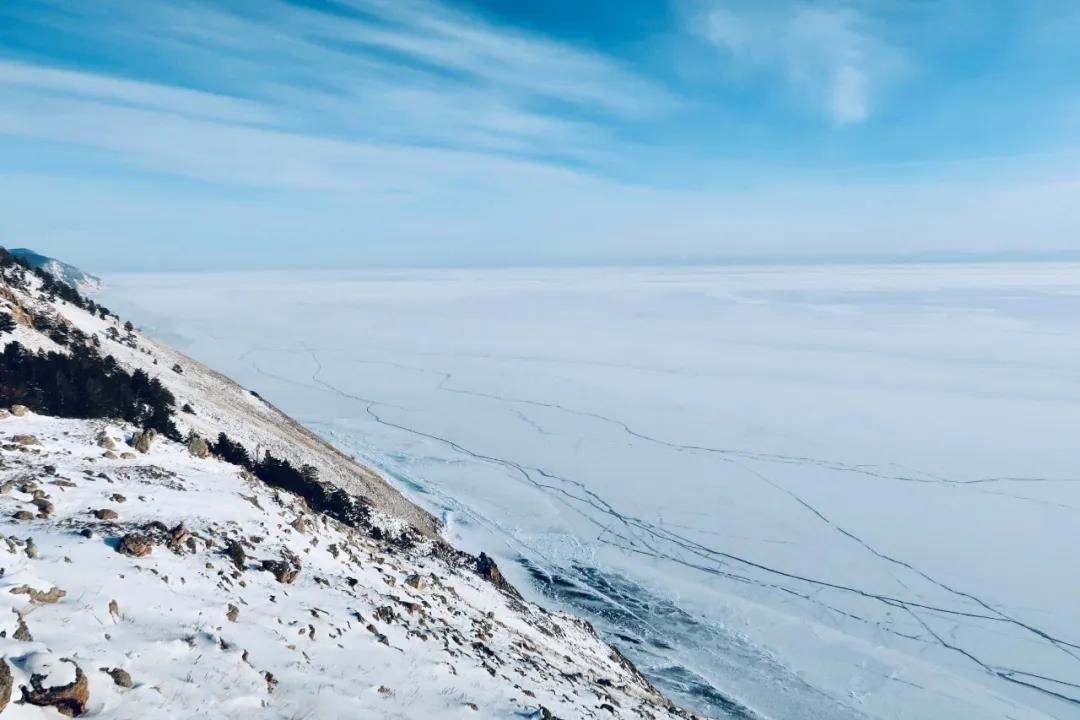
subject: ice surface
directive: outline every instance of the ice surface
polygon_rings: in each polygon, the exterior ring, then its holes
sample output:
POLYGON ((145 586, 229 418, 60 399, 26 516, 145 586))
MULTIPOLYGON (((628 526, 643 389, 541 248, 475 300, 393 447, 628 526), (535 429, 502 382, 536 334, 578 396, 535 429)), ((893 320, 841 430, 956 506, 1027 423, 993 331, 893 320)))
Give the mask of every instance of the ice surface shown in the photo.
POLYGON ((971 266, 410 271, 111 276, 104 302, 180 349, 235 378, 390 477, 403 491, 444 518, 450 537, 465 549, 494 551, 514 581, 530 595, 587 615, 667 692, 716 716, 788 718, 1080 718, 1080 612, 1077 567, 1080 501, 1080 266, 1062 263, 971 266))

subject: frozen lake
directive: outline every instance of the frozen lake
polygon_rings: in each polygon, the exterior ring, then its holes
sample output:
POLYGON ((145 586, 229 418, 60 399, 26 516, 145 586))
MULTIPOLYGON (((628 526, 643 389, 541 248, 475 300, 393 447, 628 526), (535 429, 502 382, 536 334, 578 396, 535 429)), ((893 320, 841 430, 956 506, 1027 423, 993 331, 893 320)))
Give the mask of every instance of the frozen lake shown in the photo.
POLYGON ((1080 264, 994 264, 878 267, 442 270, 112 276, 102 301, 162 339, 255 390, 342 448, 383 471, 412 497, 445 519, 449 537, 466 549, 494 553, 513 582, 534 598, 584 614, 670 695, 715 717, 792 719, 897 718, 920 720, 1080 718, 1080 264))

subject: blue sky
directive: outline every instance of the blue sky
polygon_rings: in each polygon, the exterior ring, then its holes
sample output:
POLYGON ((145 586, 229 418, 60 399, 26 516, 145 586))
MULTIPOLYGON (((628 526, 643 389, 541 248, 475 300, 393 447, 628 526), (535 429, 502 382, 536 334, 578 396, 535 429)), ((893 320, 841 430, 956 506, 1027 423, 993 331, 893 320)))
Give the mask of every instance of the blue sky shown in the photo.
POLYGON ((0 245, 25 245, 101 270, 303 267, 789 258, 904 257, 931 254, 1080 252, 1080 4, 1069 0, 610 0, 19 0, 0 8, 0 245))

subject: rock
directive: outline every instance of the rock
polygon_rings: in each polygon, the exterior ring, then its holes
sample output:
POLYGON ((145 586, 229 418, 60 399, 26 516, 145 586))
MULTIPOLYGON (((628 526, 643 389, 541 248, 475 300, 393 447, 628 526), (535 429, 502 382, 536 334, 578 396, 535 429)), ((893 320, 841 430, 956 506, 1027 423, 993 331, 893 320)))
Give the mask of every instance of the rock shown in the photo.
POLYGON ((13 680, 10 668, 6 660, 0 657, 0 714, 5 710, 10 701, 13 687, 13 680))
POLYGON ((34 641, 33 637, 28 628, 22 615, 16 611, 12 610, 17 613, 17 626, 13 635, 13 639, 24 642, 32 642, 34 641))
POLYGON ((239 608, 233 604, 229 604, 226 615, 227 619, 231 622, 236 622, 238 618, 239 612, 239 608))
POLYGON ((262 570, 271 572, 279 583, 286 584, 290 584, 294 582, 300 570, 298 566, 278 560, 263 560, 261 566, 262 570))
POLYGON ((233 563, 237 570, 243 572, 246 568, 246 554, 243 548, 238 542, 230 540, 225 549, 225 554, 233 563))
POLYGON ((115 493, 111 495, 110 494, 109 498, 112 502, 122 503, 126 502, 126 497, 119 493, 115 493))
POLYGON ((185 546, 190 547, 193 545, 190 531, 181 523, 169 530, 168 548, 178 554, 182 554, 185 546))
POLYGON ((29 409, 25 406, 20 404, 15 405, 11 406, 10 411, 11 415, 18 417, 23 417, 29 413, 29 409))
POLYGON ((24 510, 16 511, 12 516, 14 520, 21 521, 28 521, 34 519, 34 514, 28 511, 24 510))
POLYGON ((264 675, 264 678, 266 682, 268 694, 272 694, 274 690, 278 684, 278 681, 271 672, 267 671, 264 675))
POLYGON ((79 534, 86 539, 90 539, 94 537, 94 533, 91 528, 87 527, 82 529, 79 534))
POLYGON ((131 689, 133 686, 133 680, 128 672, 120 668, 115 668, 109 669, 104 667, 99 669, 110 676, 114 682, 116 686, 127 689, 131 689))
POLYGON ((304 515, 300 515, 291 523, 291 527, 299 533, 306 533, 310 528, 310 523, 304 515))
POLYGON ((6 419, 10 417, 11 413, 6 409, 0 409, 0 420, 6 419))
POLYGON ((137 458, 136 454, 129 452, 122 452, 119 457, 124 460, 133 460, 137 458))
POLYGON ((122 537, 117 547, 117 552, 134 557, 144 557, 151 554, 154 546, 152 541, 148 536, 134 533, 130 533, 122 537))
POLYGON ((113 598, 109 603, 108 608, 110 615, 114 617, 118 617, 120 613, 119 607, 117 601, 113 598))
POLYGON ((60 714, 70 717, 77 717, 85 714, 89 698, 89 684, 87 678, 79 666, 72 660, 65 658, 61 661, 71 663, 75 668, 76 677, 74 681, 66 685, 47 688, 42 686, 47 676, 38 674, 31 675, 31 688, 22 687, 23 696, 22 702, 41 707, 53 706, 60 714))
POLYGON ((193 456, 202 459, 207 458, 210 454, 210 450, 209 445, 206 440, 198 436, 192 436, 189 440, 187 446, 188 451, 193 456))
POLYGON ((149 452, 153 443, 157 437, 157 432, 153 429, 148 429, 141 432, 135 433, 131 439, 130 445, 140 452, 144 454, 149 452))
POLYGON ((422 577, 417 574, 411 574, 404 581, 405 584, 417 590, 423 590, 426 584, 422 577))
POLYGON ((49 591, 43 591, 37 590, 25 584, 10 589, 10 594, 23 594, 28 595, 32 603, 41 604, 54 604, 66 596, 67 592, 54 586, 49 591))
POLYGON ((96 444, 100 447, 110 451, 116 449, 116 443, 105 431, 101 431, 96 438, 96 444))
POLYGON ((114 452, 110 451, 106 451, 103 455, 106 459, 110 459, 115 460, 120 457, 114 452))
POLYGON ((476 566, 476 573, 490 582, 497 588, 511 596, 520 599, 520 595, 513 586, 508 583, 493 560, 482 551, 480 555, 477 559, 476 566))
POLYGON ((36 498, 31 502, 39 509, 39 516, 43 518, 47 518, 52 515, 55 509, 52 502, 44 498, 36 498))
POLYGON ((41 445, 40 441, 33 435, 25 434, 14 435, 12 439, 14 443, 23 446, 36 446, 41 445))
POLYGON ((94 510, 93 514, 96 519, 104 521, 109 521, 118 519, 118 513, 112 509, 102 508, 103 509, 94 510))
POLYGON ((26 556, 30 559, 37 559, 39 555, 38 549, 32 538, 28 538, 26 544, 25 548, 25 552, 26 556))

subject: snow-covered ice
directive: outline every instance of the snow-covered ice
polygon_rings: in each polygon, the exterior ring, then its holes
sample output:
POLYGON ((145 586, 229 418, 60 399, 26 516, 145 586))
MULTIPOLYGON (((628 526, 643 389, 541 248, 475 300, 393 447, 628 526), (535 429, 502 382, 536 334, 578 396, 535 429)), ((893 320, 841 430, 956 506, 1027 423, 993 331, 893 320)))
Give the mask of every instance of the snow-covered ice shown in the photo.
POLYGON ((720 717, 1026 719, 1080 717, 1080 612, 1075 548, 1080 544, 1080 368, 1080 266, 1065 263, 878 267, 470 270, 112 276, 104 302, 166 341, 256 390, 346 451, 382 470, 408 495, 442 518, 452 539, 466 550, 494 552, 512 581, 532 596, 585 615, 674 697, 720 717))

